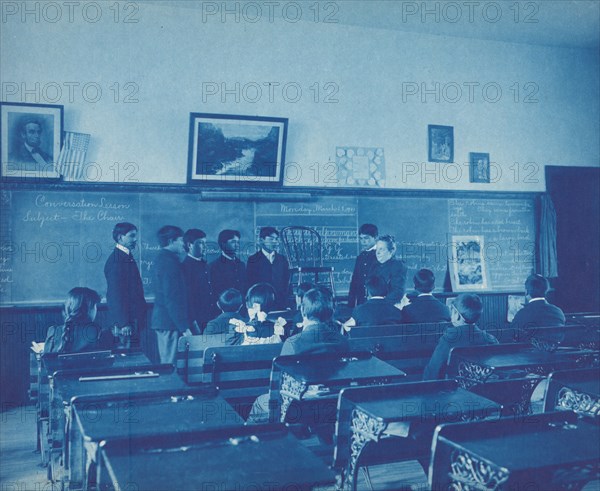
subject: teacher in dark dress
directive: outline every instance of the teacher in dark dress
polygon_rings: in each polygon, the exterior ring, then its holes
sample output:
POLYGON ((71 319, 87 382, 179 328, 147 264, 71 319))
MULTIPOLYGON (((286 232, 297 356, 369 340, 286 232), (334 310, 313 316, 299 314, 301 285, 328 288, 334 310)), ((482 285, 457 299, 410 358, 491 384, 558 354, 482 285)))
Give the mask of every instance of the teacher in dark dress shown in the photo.
POLYGON ((375 253, 377 261, 370 270, 369 277, 378 276, 384 281, 388 289, 386 300, 393 304, 399 304, 404 294, 407 271, 406 264, 401 260, 396 258, 395 255, 397 249, 395 241, 393 237, 389 235, 384 235, 377 238, 375 253))

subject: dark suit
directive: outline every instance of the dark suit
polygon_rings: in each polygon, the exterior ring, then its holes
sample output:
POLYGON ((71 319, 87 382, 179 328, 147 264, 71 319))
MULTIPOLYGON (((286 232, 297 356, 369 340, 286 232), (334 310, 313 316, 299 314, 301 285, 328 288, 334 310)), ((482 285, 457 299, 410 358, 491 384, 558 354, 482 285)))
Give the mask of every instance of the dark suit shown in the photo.
POLYGON ((287 339, 282 345, 281 355, 313 354, 330 353, 345 353, 349 351, 349 344, 347 338, 340 334, 337 330, 333 329, 327 324, 320 323, 305 327, 302 332, 287 339))
POLYGON ((422 295, 412 299, 410 304, 405 307, 402 311, 402 323, 427 323, 450 322, 451 318, 449 308, 431 295, 422 295))
POLYGON ((153 283, 155 295, 155 299, 151 328, 157 331, 158 344, 161 363, 174 363, 176 358, 177 342, 178 336, 186 331, 190 326, 188 314, 187 295, 185 289, 185 281, 180 261, 177 254, 163 248, 159 251, 154 264, 154 274, 153 283))
POLYGON ((521 330, 525 330, 538 327, 557 327, 564 326, 566 321, 565 316, 561 309, 554 305, 550 304, 545 300, 537 300, 528 303, 520 310, 516 314, 511 324, 511 328, 515 328, 521 330))
MULTIPOLYGON (((8 160, 11 163, 24 165, 24 170, 33 170, 40 169, 40 164, 34 158, 32 152, 31 153, 22 141, 9 155, 8 160)), ((47 164, 51 164, 53 161, 52 157, 45 152, 39 147, 35 152, 41 156, 47 164)))
POLYGON ((249 287, 257 283, 264 282, 271 284, 275 291, 275 308, 280 309, 285 309, 287 302, 289 278, 289 264, 286 258, 282 255, 277 253, 275 254, 273 263, 272 264, 261 250, 248 258, 246 269, 247 283, 249 287))
POLYGON ((138 267, 131 253, 128 254, 116 247, 105 262, 104 270, 107 286, 107 325, 111 328, 115 326, 119 327, 130 326, 138 331, 133 333, 134 339, 139 333, 139 329, 143 327, 145 323, 146 302, 144 296, 143 286, 138 267))
POLYGON ((226 345, 240 345, 243 341, 244 338, 242 333, 237 333, 233 324, 230 324, 230 320, 233 319, 243 320, 239 312, 223 312, 216 318, 208 322, 204 333, 205 335, 224 334, 226 335, 225 342, 226 345))
POLYGON ((394 304, 399 303, 402 298, 403 297, 407 273, 407 267, 403 261, 393 257, 384 263, 375 262, 369 272, 369 278, 373 276, 378 276, 384 280, 388 288, 387 300, 394 304))
POLYGON ((440 338, 429 362, 425 368, 424 373, 423 380, 433 380, 445 378, 448 358, 451 349, 455 347, 470 346, 493 344, 498 344, 497 339, 493 336, 484 331, 480 330, 476 325, 463 325, 458 327, 450 326, 446 328, 442 337, 440 338))
POLYGON ((188 315, 187 296, 185 290, 185 282, 181 265, 177 254, 162 248, 155 259, 153 284, 155 295, 155 299, 152 320, 152 328, 158 330, 169 330, 183 332, 190 327, 188 315))
POLYGON ((238 289, 244 298, 247 286, 246 277, 246 268, 244 263, 238 257, 232 260, 227 258, 221 254, 220 256, 209 264, 209 276, 212 289, 214 304, 217 301, 221 293, 227 289, 231 288, 238 289))
POLYGON ((212 298, 209 280, 208 265, 206 261, 192 258, 188 254, 182 264, 182 267, 185 280, 188 297, 188 309, 190 322, 196 321, 202 333, 211 315, 210 311, 212 298))
POLYGON ((402 319, 402 312, 386 299, 380 298, 371 298, 365 303, 356 307, 353 311, 352 316, 356 322, 356 326, 379 326, 400 324, 402 319))
POLYGON ((365 284, 371 269, 377 261, 374 248, 360 253, 356 259, 354 268, 349 289, 348 306, 351 307, 364 303, 366 300, 365 284))

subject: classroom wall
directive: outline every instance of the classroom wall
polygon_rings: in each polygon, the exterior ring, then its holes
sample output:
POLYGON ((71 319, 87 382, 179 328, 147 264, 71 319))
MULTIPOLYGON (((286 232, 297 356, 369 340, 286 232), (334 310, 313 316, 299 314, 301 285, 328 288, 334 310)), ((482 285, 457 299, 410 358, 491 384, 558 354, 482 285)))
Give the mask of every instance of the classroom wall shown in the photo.
MULTIPOLYGON (((599 160, 599 54, 592 50, 527 45, 325 23, 323 14, 316 23, 304 2, 303 20, 292 22, 276 15, 270 22, 266 14, 254 23, 249 15, 207 16, 199 9, 163 4, 92 2, 78 4, 71 14, 62 2, 54 10, 42 2, 30 2, 31 14, 4 16, 2 24, 2 101, 65 104, 65 129, 92 134, 88 171, 88 181, 185 183, 187 173, 189 112, 200 112, 289 117, 287 161, 296 163, 285 184, 304 186, 336 186, 335 162, 336 146, 383 147, 386 161, 386 187, 405 189, 441 189, 509 191, 544 191, 544 165, 598 166, 599 160), (451 125, 455 133, 455 164, 427 164, 427 124, 451 125), (468 152, 489 152, 495 171, 492 184, 469 184, 468 152), (266 86, 270 81, 275 89, 271 95, 266 86), (222 84, 234 92, 222 94, 222 84), (207 87, 220 92, 210 96, 207 87)), ((354 2, 338 2, 338 20, 354 2)))

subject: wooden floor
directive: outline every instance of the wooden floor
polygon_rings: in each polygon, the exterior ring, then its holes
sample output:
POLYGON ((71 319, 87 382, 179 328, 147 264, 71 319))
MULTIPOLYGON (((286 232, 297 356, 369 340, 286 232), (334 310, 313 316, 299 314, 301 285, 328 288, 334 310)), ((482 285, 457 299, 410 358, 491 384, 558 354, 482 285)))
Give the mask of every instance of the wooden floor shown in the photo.
MULTIPOLYGON (((47 480, 46 469, 40 465, 40 454, 35 452, 36 436, 35 431, 36 427, 35 410, 34 406, 26 406, 0 413, 0 491, 60 491, 60 487, 47 480)), ((402 463, 369 467, 369 474, 374 490, 415 491, 425 491, 427 487, 427 477, 418 462, 413 461, 402 463)), ((359 490, 368 490, 362 471, 360 475, 359 490)))

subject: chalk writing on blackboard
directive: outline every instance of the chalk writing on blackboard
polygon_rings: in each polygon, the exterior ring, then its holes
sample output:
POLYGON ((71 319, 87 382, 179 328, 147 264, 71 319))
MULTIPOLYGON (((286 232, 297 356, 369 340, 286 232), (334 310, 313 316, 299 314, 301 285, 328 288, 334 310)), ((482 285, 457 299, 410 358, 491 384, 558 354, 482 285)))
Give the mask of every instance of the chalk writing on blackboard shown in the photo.
POLYGON ((523 199, 477 199, 450 199, 448 209, 449 234, 476 234, 485 236, 485 247, 483 254, 488 265, 491 287, 495 289, 522 287, 526 278, 533 270, 535 255, 535 235, 533 201, 523 199))

